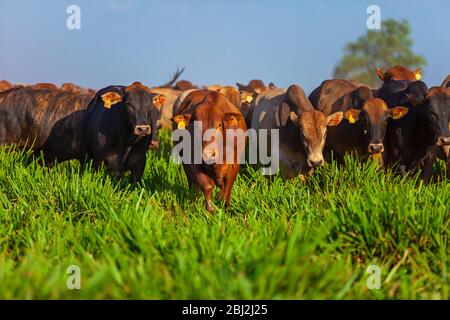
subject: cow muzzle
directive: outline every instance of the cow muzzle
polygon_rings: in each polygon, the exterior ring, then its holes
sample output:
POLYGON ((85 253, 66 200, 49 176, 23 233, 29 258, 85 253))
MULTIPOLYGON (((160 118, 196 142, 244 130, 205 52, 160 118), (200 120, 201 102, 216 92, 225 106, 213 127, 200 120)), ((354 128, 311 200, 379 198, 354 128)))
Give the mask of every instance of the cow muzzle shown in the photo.
POLYGON ((203 161, 207 164, 214 164, 216 161, 217 152, 215 151, 204 151, 202 155, 203 161))
POLYGON ((136 125, 135 127, 134 134, 138 136, 145 136, 151 134, 151 129, 150 125, 136 125))
POLYGON ((370 143, 368 147, 368 152, 372 154, 379 154, 384 152, 384 145, 381 143, 370 143))
POLYGON ((307 166, 310 168, 315 168, 322 167, 324 163, 324 162, 323 158, 309 158, 307 161, 307 166))
POLYGON ((216 163, 217 158, 218 154, 218 151, 214 143, 211 143, 209 144, 203 148, 202 154, 202 158, 205 163, 208 164, 212 164, 216 163))
POLYGON ((450 145, 450 137, 446 137, 442 136, 437 139, 437 145, 439 146, 443 146, 450 145))

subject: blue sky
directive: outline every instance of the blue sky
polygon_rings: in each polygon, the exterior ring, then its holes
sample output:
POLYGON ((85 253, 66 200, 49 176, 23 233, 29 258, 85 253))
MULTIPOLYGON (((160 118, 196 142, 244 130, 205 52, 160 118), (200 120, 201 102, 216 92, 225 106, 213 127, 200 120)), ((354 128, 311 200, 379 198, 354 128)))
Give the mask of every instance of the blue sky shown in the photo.
POLYGON ((382 19, 392 18, 409 20, 411 26, 414 51, 425 56, 428 62, 423 79, 430 85, 440 84, 450 70, 450 35, 448 27, 448 15, 450 11, 450 1, 444 0, 421 1, 417 0, 357 0, 275 1, 253 0, 148 0, 69 0, 0 0, 0 77, 16 83, 55 82, 53 83, 72 82, 88 87, 99 88, 112 84, 129 84, 137 79, 150 86, 165 83, 178 66, 187 67, 183 77, 197 84, 232 84, 256 78, 282 86, 298 83, 308 92, 331 75, 334 67, 341 57, 344 45, 366 32, 367 6, 373 4, 380 6, 382 19), (81 30, 70 30, 66 28, 67 8, 71 3, 81 7, 81 30))

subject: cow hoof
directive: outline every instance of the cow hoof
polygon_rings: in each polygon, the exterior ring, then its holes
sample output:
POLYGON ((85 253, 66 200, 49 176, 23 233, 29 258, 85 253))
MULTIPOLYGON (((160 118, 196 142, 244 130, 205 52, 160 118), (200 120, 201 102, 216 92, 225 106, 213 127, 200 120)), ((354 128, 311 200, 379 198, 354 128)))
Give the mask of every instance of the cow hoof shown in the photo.
POLYGON ((215 211, 215 209, 211 202, 208 201, 206 204, 206 210, 210 213, 214 213, 215 211))

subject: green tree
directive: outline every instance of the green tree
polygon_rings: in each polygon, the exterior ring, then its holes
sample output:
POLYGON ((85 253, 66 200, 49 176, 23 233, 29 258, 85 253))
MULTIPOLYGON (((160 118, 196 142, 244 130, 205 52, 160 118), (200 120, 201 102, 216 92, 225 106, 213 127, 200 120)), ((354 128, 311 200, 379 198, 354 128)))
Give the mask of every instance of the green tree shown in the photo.
POLYGON ((383 21, 381 30, 370 30, 364 35, 358 38, 355 42, 351 42, 346 45, 344 49, 344 56, 335 68, 334 73, 334 78, 351 79, 364 83, 371 86, 376 86, 381 83, 375 72, 376 68, 381 68, 385 71, 390 67, 397 64, 410 68, 423 67, 426 65, 426 60, 423 56, 414 54, 411 49, 413 42, 410 36, 410 29, 409 24, 406 20, 400 21, 391 19, 383 21))

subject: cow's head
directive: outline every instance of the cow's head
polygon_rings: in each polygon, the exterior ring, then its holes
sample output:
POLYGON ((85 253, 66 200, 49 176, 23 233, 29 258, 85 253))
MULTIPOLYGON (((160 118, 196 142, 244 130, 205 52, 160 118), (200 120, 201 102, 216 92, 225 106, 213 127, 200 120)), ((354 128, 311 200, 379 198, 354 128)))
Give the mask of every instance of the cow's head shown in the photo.
POLYGON ((135 82, 131 85, 126 87, 119 92, 115 91, 110 91, 101 95, 105 108, 109 109, 112 105, 121 103, 119 107, 123 107, 125 110, 134 135, 139 136, 146 136, 156 132, 161 108, 164 103, 164 96, 159 94, 152 93, 150 89, 139 82, 135 82))
POLYGON ((441 147, 445 147, 450 145, 450 89, 442 87, 432 87, 429 91, 424 103, 422 113, 424 122, 431 139, 431 143, 441 147))
POLYGON ((326 139, 327 126, 335 126, 339 124, 343 117, 343 113, 339 111, 327 116, 322 112, 315 110, 311 110, 303 112, 299 115, 292 111, 290 113, 290 120, 298 127, 300 139, 307 156, 307 165, 309 169, 323 166, 324 162, 323 154, 323 150, 326 139))
POLYGON ((175 84, 174 89, 182 91, 185 91, 193 89, 198 89, 198 87, 192 84, 190 81, 186 80, 180 80, 175 84))
POLYGON ((379 68, 376 69, 376 73, 379 78, 385 83, 393 80, 397 80, 416 81, 421 79, 421 68, 417 68, 414 72, 405 67, 399 65, 395 65, 389 69, 385 72, 379 68))
POLYGON ((384 146, 383 141, 385 136, 387 125, 387 120, 391 118, 396 120, 402 118, 408 111, 408 107, 398 106, 390 109, 383 100, 378 98, 371 98, 365 101, 361 109, 354 108, 348 109, 345 113, 345 118, 351 123, 355 123, 358 121, 362 124, 368 146, 367 147, 367 151, 372 155, 376 155, 381 154, 384 150, 384 146))
POLYGON ((257 94, 248 92, 246 91, 241 91, 240 94, 240 100, 241 106, 250 106, 252 102, 257 94))
POLYGON ((267 88, 262 80, 256 79, 254 79, 249 81, 248 85, 244 85, 240 83, 236 83, 237 86, 240 91, 247 91, 247 92, 259 94, 267 90, 267 88))
POLYGON ((230 102, 238 108, 242 107, 241 106, 241 96, 239 90, 231 86, 223 86, 214 91, 216 91, 219 92, 225 96, 228 100, 230 102))
MULTIPOLYGON (((245 128, 245 122, 241 113, 235 108, 226 107, 227 104, 232 104, 223 95, 217 92, 208 90, 198 90, 189 94, 179 109, 187 111, 175 116, 172 119, 177 129, 187 129, 194 133, 193 125, 196 120, 201 124, 201 132, 197 132, 202 140, 202 160, 207 164, 214 164, 220 161, 225 162, 226 158, 223 152, 226 145, 226 130, 235 130, 241 128, 245 128)), ((241 145, 245 145, 245 137, 243 141, 238 141, 241 145)))
POLYGON ((335 126, 339 124, 343 117, 343 113, 339 111, 327 116, 323 112, 315 110, 312 106, 310 102, 306 97, 302 88, 297 85, 292 85, 287 89, 286 96, 286 101, 280 107, 276 118, 277 126, 284 127, 288 121, 294 124, 306 155, 307 165, 308 169, 311 169, 323 166, 324 162, 323 153, 326 137, 327 126, 335 126))

